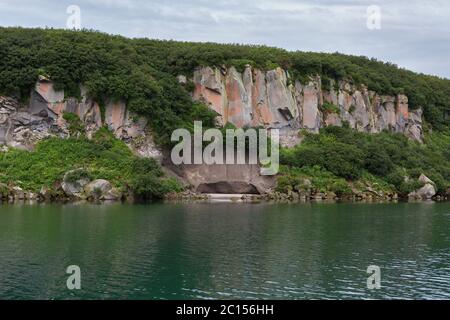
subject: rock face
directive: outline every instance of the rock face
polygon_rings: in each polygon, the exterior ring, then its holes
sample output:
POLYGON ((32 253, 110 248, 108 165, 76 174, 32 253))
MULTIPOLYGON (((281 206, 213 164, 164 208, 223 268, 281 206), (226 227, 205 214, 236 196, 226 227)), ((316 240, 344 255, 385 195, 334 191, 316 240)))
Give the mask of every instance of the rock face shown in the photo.
POLYGON ((128 110, 125 103, 109 101, 106 105, 103 118, 99 104, 87 96, 86 88, 80 86, 81 100, 69 97, 65 97, 64 92, 55 90, 52 82, 41 76, 31 94, 29 108, 21 107, 16 100, 6 97, 0 97, 0 143, 8 146, 31 150, 38 141, 50 136, 68 137, 69 133, 66 122, 63 117, 65 112, 77 114, 84 125, 86 130, 87 137, 91 138, 102 126, 107 126, 115 135, 118 139, 122 139, 129 147, 133 151, 139 156, 158 159, 162 159, 162 152, 156 145, 145 118, 137 116, 128 110))
POLYGON ((327 90, 323 89, 320 77, 310 78, 307 83, 293 82, 288 72, 280 68, 266 72, 247 66, 242 74, 234 68, 222 69, 207 67, 196 70, 193 77, 195 88, 193 95, 194 99, 205 103, 218 113, 218 123, 222 124, 231 123, 239 128, 260 126, 281 129, 281 141, 289 141, 287 145, 294 144, 292 138, 299 129, 305 129, 312 132, 318 132, 323 126, 342 126, 345 121, 350 127, 361 132, 376 133, 386 130, 404 134, 414 140, 422 142, 423 138, 422 121, 422 109, 409 111, 408 99, 405 95, 391 96, 382 96, 361 86, 357 87, 343 80, 338 84, 331 82, 327 90), (323 110, 325 102, 339 112, 323 110))
POLYGON ((39 141, 50 136, 54 136, 67 137, 67 130, 62 126, 58 126, 54 119, 49 117, 42 112, 39 112, 36 116, 20 109, 19 103, 13 99, 5 97, 0 97, 0 143, 7 146, 22 149, 29 150, 33 149, 34 145, 39 141))
MULTIPOLYGON (((346 122, 352 128, 362 132, 377 133, 386 130, 404 134, 421 143, 423 138, 422 119, 422 110, 409 110, 408 99, 405 95, 391 96, 382 96, 361 86, 357 87, 345 81, 323 85, 320 77, 312 77, 304 83, 292 79, 288 72, 280 68, 266 72, 247 66, 241 73, 235 68, 217 68, 205 67, 197 69, 193 75, 194 90, 192 99, 206 103, 217 113, 217 124, 222 125, 230 123, 240 128, 249 127, 261 127, 280 130, 280 140, 283 146, 292 147, 301 142, 300 130, 304 129, 316 133, 325 126, 341 126, 346 122)), ((64 91, 57 90, 49 79, 41 76, 31 94, 29 107, 22 107, 16 100, 6 97, 0 97, 0 143, 10 147, 31 150, 38 141, 50 136, 69 137, 68 126, 63 116, 66 111, 77 114, 86 128, 87 137, 91 138, 102 126, 107 126, 117 138, 123 140, 134 153, 142 157, 155 158, 162 161, 163 153, 156 145, 146 119, 133 114, 122 101, 107 101, 103 110, 98 103, 89 97, 84 86, 80 87, 81 99, 66 97, 64 91)), ((171 168, 197 191, 203 193, 263 193, 275 186, 275 177, 260 176, 260 166, 244 165, 190 165, 171 168)), ((89 181, 64 181, 63 188, 68 195, 76 197, 85 195, 84 189, 89 181)), ((101 197, 105 199, 120 198, 120 192, 97 180, 86 193, 90 196, 101 183, 101 197)), ((430 183, 426 183, 427 189, 416 191, 427 197, 433 193, 430 183)), ((178 77, 180 83, 185 84, 192 79, 178 77)))
POLYGON ((434 182, 426 176, 423 173, 419 178, 419 182, 423 183, 424 185, 423 187, 409 194, 409 198, 411 198, 421 200, 431 200, 437 193, 436 187, 434 182))
POLYGON ((275 187, 276 178, 273 176, 260 176, 260 167, 256 165, 190 165, 174 166, 167 162, 167 167, 172 171, 185 180, 185 182, 192 186, 194 191, 200 193, 215 193, 238 194, 244 193, 253 194, 263 194, 269 189, 275 187))

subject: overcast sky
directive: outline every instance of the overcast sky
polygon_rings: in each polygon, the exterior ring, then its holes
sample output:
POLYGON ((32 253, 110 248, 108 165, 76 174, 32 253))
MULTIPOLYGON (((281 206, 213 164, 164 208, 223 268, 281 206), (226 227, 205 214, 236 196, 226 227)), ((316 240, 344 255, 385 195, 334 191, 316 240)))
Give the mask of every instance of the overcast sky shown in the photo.
POLYGON ((374 57, 384 61, 390 61, 412 70, 450 78, 450 0, 444 0, 240 0, 69 0, 0 0, 0 26, 46 27, 66 28, 69 15, 66 11, 69 5, 78 5, 81 10, 81 27, 131 37, 143 37, 189 41, 209 41, 225 43, 263 44, 292 50, 336 52, 374 57), (367 7, 377 5, 381 10, 381 29, 368 29, 367 24, 367 7))

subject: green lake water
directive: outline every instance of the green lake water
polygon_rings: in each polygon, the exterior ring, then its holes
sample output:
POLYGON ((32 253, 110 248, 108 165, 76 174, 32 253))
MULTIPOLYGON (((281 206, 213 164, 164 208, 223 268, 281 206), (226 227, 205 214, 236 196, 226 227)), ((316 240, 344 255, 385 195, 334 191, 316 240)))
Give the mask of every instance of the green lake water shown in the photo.
POLYGON ((121 205, 0 205, 0 299, 399 299, 450 299, 450 203, 394 204, 189 204, 121 205), (71 291, 66 288, 66 267, 77 264, 81 269, 81 291, 71 291), (381 290, 367 290, 367 268, 370 264, 381 267, 381 290))

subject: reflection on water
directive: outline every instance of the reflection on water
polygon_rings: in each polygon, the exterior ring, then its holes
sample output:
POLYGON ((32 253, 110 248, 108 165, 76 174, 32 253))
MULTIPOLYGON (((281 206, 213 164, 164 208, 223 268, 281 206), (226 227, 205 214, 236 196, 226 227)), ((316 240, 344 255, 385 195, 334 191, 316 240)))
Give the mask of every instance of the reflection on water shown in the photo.
POLYGON ((274 205, 218 204, 75 206, 0 206, 0 298, 5 299, 241 299, 316 299, 445 298, 450 299, 450 204, 316 204, 274 205), (67 291, 65 270, 68 265, 80 265, 82 273, 82 291, 67 291), (366 286, 368 265, 379 265, 382 272, 382 290, 370 291, 366 286))

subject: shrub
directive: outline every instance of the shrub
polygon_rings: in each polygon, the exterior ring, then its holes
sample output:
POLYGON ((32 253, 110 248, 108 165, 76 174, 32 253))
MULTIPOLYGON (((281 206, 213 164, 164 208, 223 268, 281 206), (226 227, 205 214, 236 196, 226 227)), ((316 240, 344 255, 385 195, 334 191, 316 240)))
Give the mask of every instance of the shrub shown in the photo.
POLYGON ((364 162, 364 167, 370 172, 376 175, 381 176, 385 176, 389 174, 393 169, 394 165, 386 151, 381 145, 369 145, 366 154, 364 162))
POLYGON ((69 131, 72 136, 77 137, 81 136, 85 134, 85 128, 82 122, 78 116, 77 114, 66 112, 63 115, 63 119, 67 122, 69 131))
MULTIPOLYGON (((449 185, 450 175, 450 162, 447 158, 446 152, 450 147, 450 136, 444 133, 436 133, 426 136, 426 145, 421 145, 416 142, 408 140, 405 136, 386 132, 375 135, 357 132, 347 127, 328 127, 321 130, 319 135, 306 133, 302 145, 289 149, 282 149, 280 156, 281 164, 303 169, 317 165, 338 177, 353 181, 361 179, 375 182, 387 191, 391 191, 388 185, 392 185, 398 192, 404 195, 421 187, 417 182, 418 177, 423 173, 435 182, 438 192, 443 194, 449 185)), ((280 180, 282 184, 289 184, 288 180, 280 180)))
POLYGON ((335 105, 328 102, 324 102, 322 106, 322 110, 324 113, 331 114, 335 113, 336 114, 340 114, 340 110, 338 106, 335 105))

